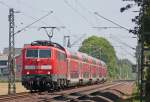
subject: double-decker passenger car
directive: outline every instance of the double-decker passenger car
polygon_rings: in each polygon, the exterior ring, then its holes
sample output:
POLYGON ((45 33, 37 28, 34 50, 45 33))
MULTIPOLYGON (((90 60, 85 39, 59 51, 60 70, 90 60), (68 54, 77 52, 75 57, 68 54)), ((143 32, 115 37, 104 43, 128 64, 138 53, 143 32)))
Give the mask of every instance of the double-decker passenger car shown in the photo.
POLYGON ((22 51, 22 83, 27 89, 32 90, 46 90, 57 89, 67 87, 71 85, 77 85, 86 84, 97 83, 103 80, 106 80, 107 70, 105 63, 84 53, 70 51, 59 45, 59 44, 48 41, 35 41, 29 45, 25 46, 22 51))

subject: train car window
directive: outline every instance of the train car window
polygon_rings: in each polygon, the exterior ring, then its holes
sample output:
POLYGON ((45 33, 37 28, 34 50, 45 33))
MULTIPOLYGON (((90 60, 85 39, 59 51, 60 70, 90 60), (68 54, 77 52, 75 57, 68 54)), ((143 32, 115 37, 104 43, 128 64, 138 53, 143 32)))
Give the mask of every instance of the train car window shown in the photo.
POLYGON ((27 49, 26 53, 26 57, 30 57, 33 58, 38 57, 38 50, 32 49, 27 49))
POLYGON ((97 74, 96 76, 96 73, 93 73, 92 76, 94 78, 96 78, 97 74))
POLYGON ((62 61, 66 60, 66 55, 64 53, 58 52, 58 59, 60 60, 64 60, 62 61))
POLYGON ((48 50, 39 50, 39 58, 50 58, 51 57, 51 53, 50 49, 48 50))
POLYGON ((71 72, 71 78, 75 79, 79 77, 79 73, 77 72, 71 72))
POLYGON ((88 72, 84 72, 83 74, 83 78, 89 78, 89 73, 88 72))
POLYGON ((83 63, 80 63, 80 68, 82 68, 83 67, 83 63))

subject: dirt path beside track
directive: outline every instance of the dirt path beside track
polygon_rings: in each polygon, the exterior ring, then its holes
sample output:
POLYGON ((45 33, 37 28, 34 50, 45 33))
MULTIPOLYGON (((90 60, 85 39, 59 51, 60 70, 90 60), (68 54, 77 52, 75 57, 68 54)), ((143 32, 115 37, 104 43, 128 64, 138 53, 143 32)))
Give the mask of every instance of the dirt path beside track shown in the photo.
MULTIPOLYGON (((8 83, 0 83, 0 95, 4 95, 8 94, 8 83)), ((20 84, 22 83, 18 82, 16 84, 16 91, 17 93, 24 92, 29 92, 20 84)))

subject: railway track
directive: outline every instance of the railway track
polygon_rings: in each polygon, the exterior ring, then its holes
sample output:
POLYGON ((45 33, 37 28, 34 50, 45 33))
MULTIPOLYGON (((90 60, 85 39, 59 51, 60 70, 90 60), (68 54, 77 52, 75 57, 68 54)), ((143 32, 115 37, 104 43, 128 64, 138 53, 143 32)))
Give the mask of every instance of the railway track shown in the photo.
POLYGON ((30 94, 26 92, 21 92, 23 93, 17 93, 14 95, 1 95, 0 98, 0 102, 8 101, 12 100, 26 97, 30 96, 30 94))
MULTIPOLYGON (((119 85, 123 84, 123 82, 120 83, 108 83, 103 85, 97 86, 91 88, 83 89, 75 89, 71 90, 68 92, 59 93, 61 94, 59 96, 57 92, 57 94, 58 96, 53 97, 51 101, 60 102, 64 101, 70 102, 74 101, 72 102, 78 102, 82 100, 90 101, 88 100, 93 101, 89 99, 95 98, 89 94, 91 94, 95 92, 105 90, 113 87, 119 85)), ((100 96, 99 99, 103 100, 102 99, 108 102, 114 102, 102 96, 100 96)))
POLYGON ((92 102, 92 101, 95 102, 100 102, 96 100, 100 100, 102 102, 113 102, 115 101, 111 100, 111 97, 109 100, 109 97, 105 97, 102 95, 92 95, 95 93, 101 92, 105 90, 109 90, 111 88, 123 85, 128 82, 111 82, 113 83, 108 83, 93 85, 81 87, 71 88, 62 90, 49 93, 47 92, 28 93, 21 93, 17 94, 14 96, 1 96, 0 98, 0 102, 80 102, 84 101, 89 102, 87 101, 92 102))

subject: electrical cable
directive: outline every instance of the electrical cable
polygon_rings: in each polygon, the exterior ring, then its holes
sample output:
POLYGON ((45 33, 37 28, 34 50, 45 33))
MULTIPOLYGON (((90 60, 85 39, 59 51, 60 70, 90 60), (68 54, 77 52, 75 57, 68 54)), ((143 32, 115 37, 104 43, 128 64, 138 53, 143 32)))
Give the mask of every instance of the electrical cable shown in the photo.
MULTIPOLYGON (((46 12, 46 11, 38 8, 34 8, 30 5, 22 1, 20 2, 23 3, 23 6, 27 6, 26 7, 31 9, 32 11, 36 11, 35 10, 39 12, 46 12)), ((68 28, 67 29, 65 25, 64 27, 64 24, 65 23, 62 23, 63 22, 59 19, 57 19, 59 18, 55 16, 56 17, 53 17, 54 15, 52 16, 55 20, 55 21, 60 23, 62 24, 63 24, 63 25, 63 26, 57 28, 65 28, 70 34, 71 32, 68 28)), ((29 18, 33 19, 37 19, 36 18, 32 16, 28 16, 29 18)), ((49 26, 47 23, 42 21, 42 23, 48 26, 49 26)), ((27 16, 26 14, 24 13, 25 16, 27 16)))
MULTIPOLYGON (((126 53, 133 57, 135 57, 134 54, 133 54, 128 51, 123 47, 119 46, 117 46, 118 47, 122 48, 120 49, 122 50, 126 53)), ((112 47, 117 47, 115 46, 112 47)))
POLYGON ((52 11, 47 14, 38 19, 32 23, 28 25, 14 33, 14 35, 18 34, 19 33, 27 28, 28 28, 32 25, 43 19, 53 13, 53 11, 52 11))
MULTIPOLYGON (((133 50, 137 50, 135 48, 125 43, 119 39, 118 39, 118 37, 114 35, 112 35, 115 36, 113 39, 117 40, 117 42, 121 43, 122 45, 124 45, 129 48, 133 50)), ((112 38, 112 37, 111 37, 112 38)))
POLYGON ((69 4, 67 0, 63 0, 65 4, 69 7, 81 17, 91 26, 93 26, 93 24, 83 15, 76 9, 74 8, 69 4))
POLYGON ((116 25, 128 31, 130 31, 130 30, 126 28, 115 22, 101 15, 97 12, 94 12, 94 14, 101 18, 102 18, 114 24, 115 25, 116 25))
MULTIPOLYGON (((124 27, 117 23, 103 16, 96 12, 94 12, 95 16, 96 14, 97 16, 102 18, 118 26, 119 29, 119 27, 124 29, 130 32, 130 30, 125 27, 124 27)), ((77 2, 78 4, 82 9, 86 9, 90 14, 92 14, 94 13, 90 11, 84 6, 83 5, 80 1, 79 3, 79 0, 76 0, 76 4, 77 2)), ((113 28, 118 28, 116 27, 104 27, 104 29, 113 28)))
MULTIPOLYGON (((40 8, 36 8, 25 2, 21 0, 18 1, 24 5, 21 5, 31 9, 32 11, 36 11, 35 10, 39 12, 49 13, 47 12, 49 11, 38 9, 40 8)), ((16 0, 16 1, 17 1, 18 0, 16 0)))
POLYGON ((2 1, 0 1, 0 5, 1 4, 6 7, 8 8, 12 8, 4 2, 2 1))
MULTIPOLYGON (((27 13, 21 12, 21 14, 34 20, 36 20, 39 18, 31 16, 26 14, 27 13)), ((46 22, 42 21, 41 20, 42 23, 48 26, 48 24, 46 22)))
POLYGON ((71 47, 74 45, 83 38, 88 34, 85 34, 83 35, 78 39, 71 44, 71 47))
MULTIPOLYGON (((94 12, 95 15, 96 15, 114 24, 121 28, 126 29, 124 30, 131 31, 125 27, 124 27, 117 23, 103 16, 96 12, 94 12)), ((81 8, 86 9, 90 14, 94 14, 93 13, 93 12, 89 11, 85 6, 83 6, 81 2, 78 1, 80 0, 76 0, 76 1, 79 5, 81 8)), ((107 28, 118 28, 116 27, 106 27, 107 28)), ((105 30, 105 26, 104 28, 105 30)))

